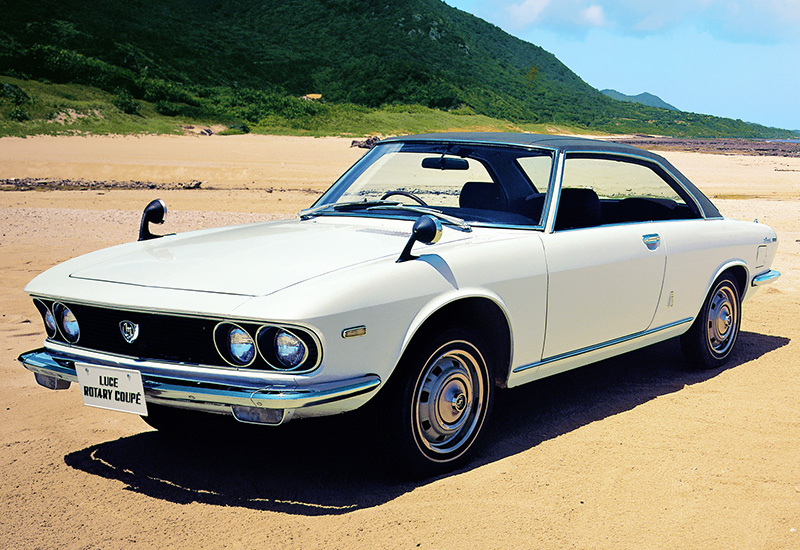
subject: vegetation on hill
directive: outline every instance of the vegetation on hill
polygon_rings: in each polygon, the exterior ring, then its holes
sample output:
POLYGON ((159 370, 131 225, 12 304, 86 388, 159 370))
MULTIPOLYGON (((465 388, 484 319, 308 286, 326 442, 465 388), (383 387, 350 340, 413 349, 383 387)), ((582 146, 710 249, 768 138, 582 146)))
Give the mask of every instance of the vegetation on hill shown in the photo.
POLYGON ((661 99, 660 97, 646 92, 631 96, 622 93, 612 89, 605 89, 600 92, 611 98, 619 101, 639 103, 653 107, 675 111, 681 111, 679 109, 661 99))
POLYGON ((601 132, 645 132, 680 136, 782 137, 791 133, 733 120, 616 102, 589 86, 546 50, 508 35, 496 26, 434 0, 6 0, 3 18, 0 18, 0 132, 24 132, 65 111, 57 111, 71 101, 80 103, 75 93, 51 85, 82 86, 79 96, 94 95, 96 106, 70 107, 88 125, 116 116, 134 126, 143 118, 158 124, 180 121, 215 121, 263 131, 312 131, 317 133, 370 133, 382 130, 362 126, 366 119, 404 113, 438 121, 429 130, 448 125, 448 117, 458 117, 468 127, 555 125, 601 132), (309 101, 299 97, 310 93, 321 93, 323 101, 309 101), (60 93, 77 99, 52 100, 60 93))

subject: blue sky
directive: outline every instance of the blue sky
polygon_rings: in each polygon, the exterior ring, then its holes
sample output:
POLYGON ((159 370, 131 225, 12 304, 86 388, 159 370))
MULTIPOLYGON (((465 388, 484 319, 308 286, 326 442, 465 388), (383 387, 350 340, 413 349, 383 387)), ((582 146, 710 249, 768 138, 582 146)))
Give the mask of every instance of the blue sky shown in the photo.
POLYGON ((513 35, 542 47, 555 55, 587 83, 598 89, 611 88, 630 95, 646 92, 653 93, 681 110, 738 119, 781 128, 800 130, 800 0, 444 0, 447 4, 473 14, 496 25, 513 35))

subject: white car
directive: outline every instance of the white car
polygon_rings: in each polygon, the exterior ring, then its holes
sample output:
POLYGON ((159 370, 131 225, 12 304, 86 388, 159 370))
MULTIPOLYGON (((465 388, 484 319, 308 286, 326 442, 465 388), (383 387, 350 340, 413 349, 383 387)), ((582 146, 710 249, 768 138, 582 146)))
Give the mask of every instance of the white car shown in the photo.
POLYGON ((769 226, 726 219, 692 183, 662 157, 628 146, 586 139, 522 134, 459 134, 402 136, 380 141, 298 219, 221 228, 157 237, 150 232, 149 223, 163 221, 164 204, 155 200, 144 212, 139 241, 88 254, 51 268, 25 287, 43 317, 47 335, 44 346, 18 358, 45 388, 62 389, 77 381, 86 404, 135 413, 160 430, 180 430, 185 423, 202 423, 209 412, 230 415, 243 422, 278 426, 292 419, 340 414, 371 403, 392 446, 386 451, 411 471, 429 473, 449 469, 473 450, 485 426, 496 388, 510 388, 680 335, 688 362, 702 368, 719 368, 733 355, 741 318, 741 303, 780 274, 770 269, 777 247, 777 235, 769 226))

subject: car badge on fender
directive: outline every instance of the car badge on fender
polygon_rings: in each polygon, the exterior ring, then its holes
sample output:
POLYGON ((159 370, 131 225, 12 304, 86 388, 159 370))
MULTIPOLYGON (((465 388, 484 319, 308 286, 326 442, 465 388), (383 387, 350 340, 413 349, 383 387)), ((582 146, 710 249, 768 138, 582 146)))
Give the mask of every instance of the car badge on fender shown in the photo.
POLYGON ((127 320, 125 320, 119 323, 121 333, 126 342, 131 344, 138 338, 139 334, 139 325, 127 320))

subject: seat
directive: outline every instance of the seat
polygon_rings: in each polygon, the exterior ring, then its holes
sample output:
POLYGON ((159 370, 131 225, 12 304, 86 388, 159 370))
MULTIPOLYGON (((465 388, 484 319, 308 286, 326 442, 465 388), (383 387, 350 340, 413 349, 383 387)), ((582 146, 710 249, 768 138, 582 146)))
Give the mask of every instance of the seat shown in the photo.
POLYGON ((466 182, 462 188, 459 198, 459 204, 460 208, 465 208, 486 210, 507 211, 508 207, 508 200, 504 191, 499 184, 492 182, 466 182))
POLYGON ((602 225, 602 218, 600 201, 594 190, 589 188, 562 188, 558 208, 554 230, 560 230, 581 228, 602 225))

